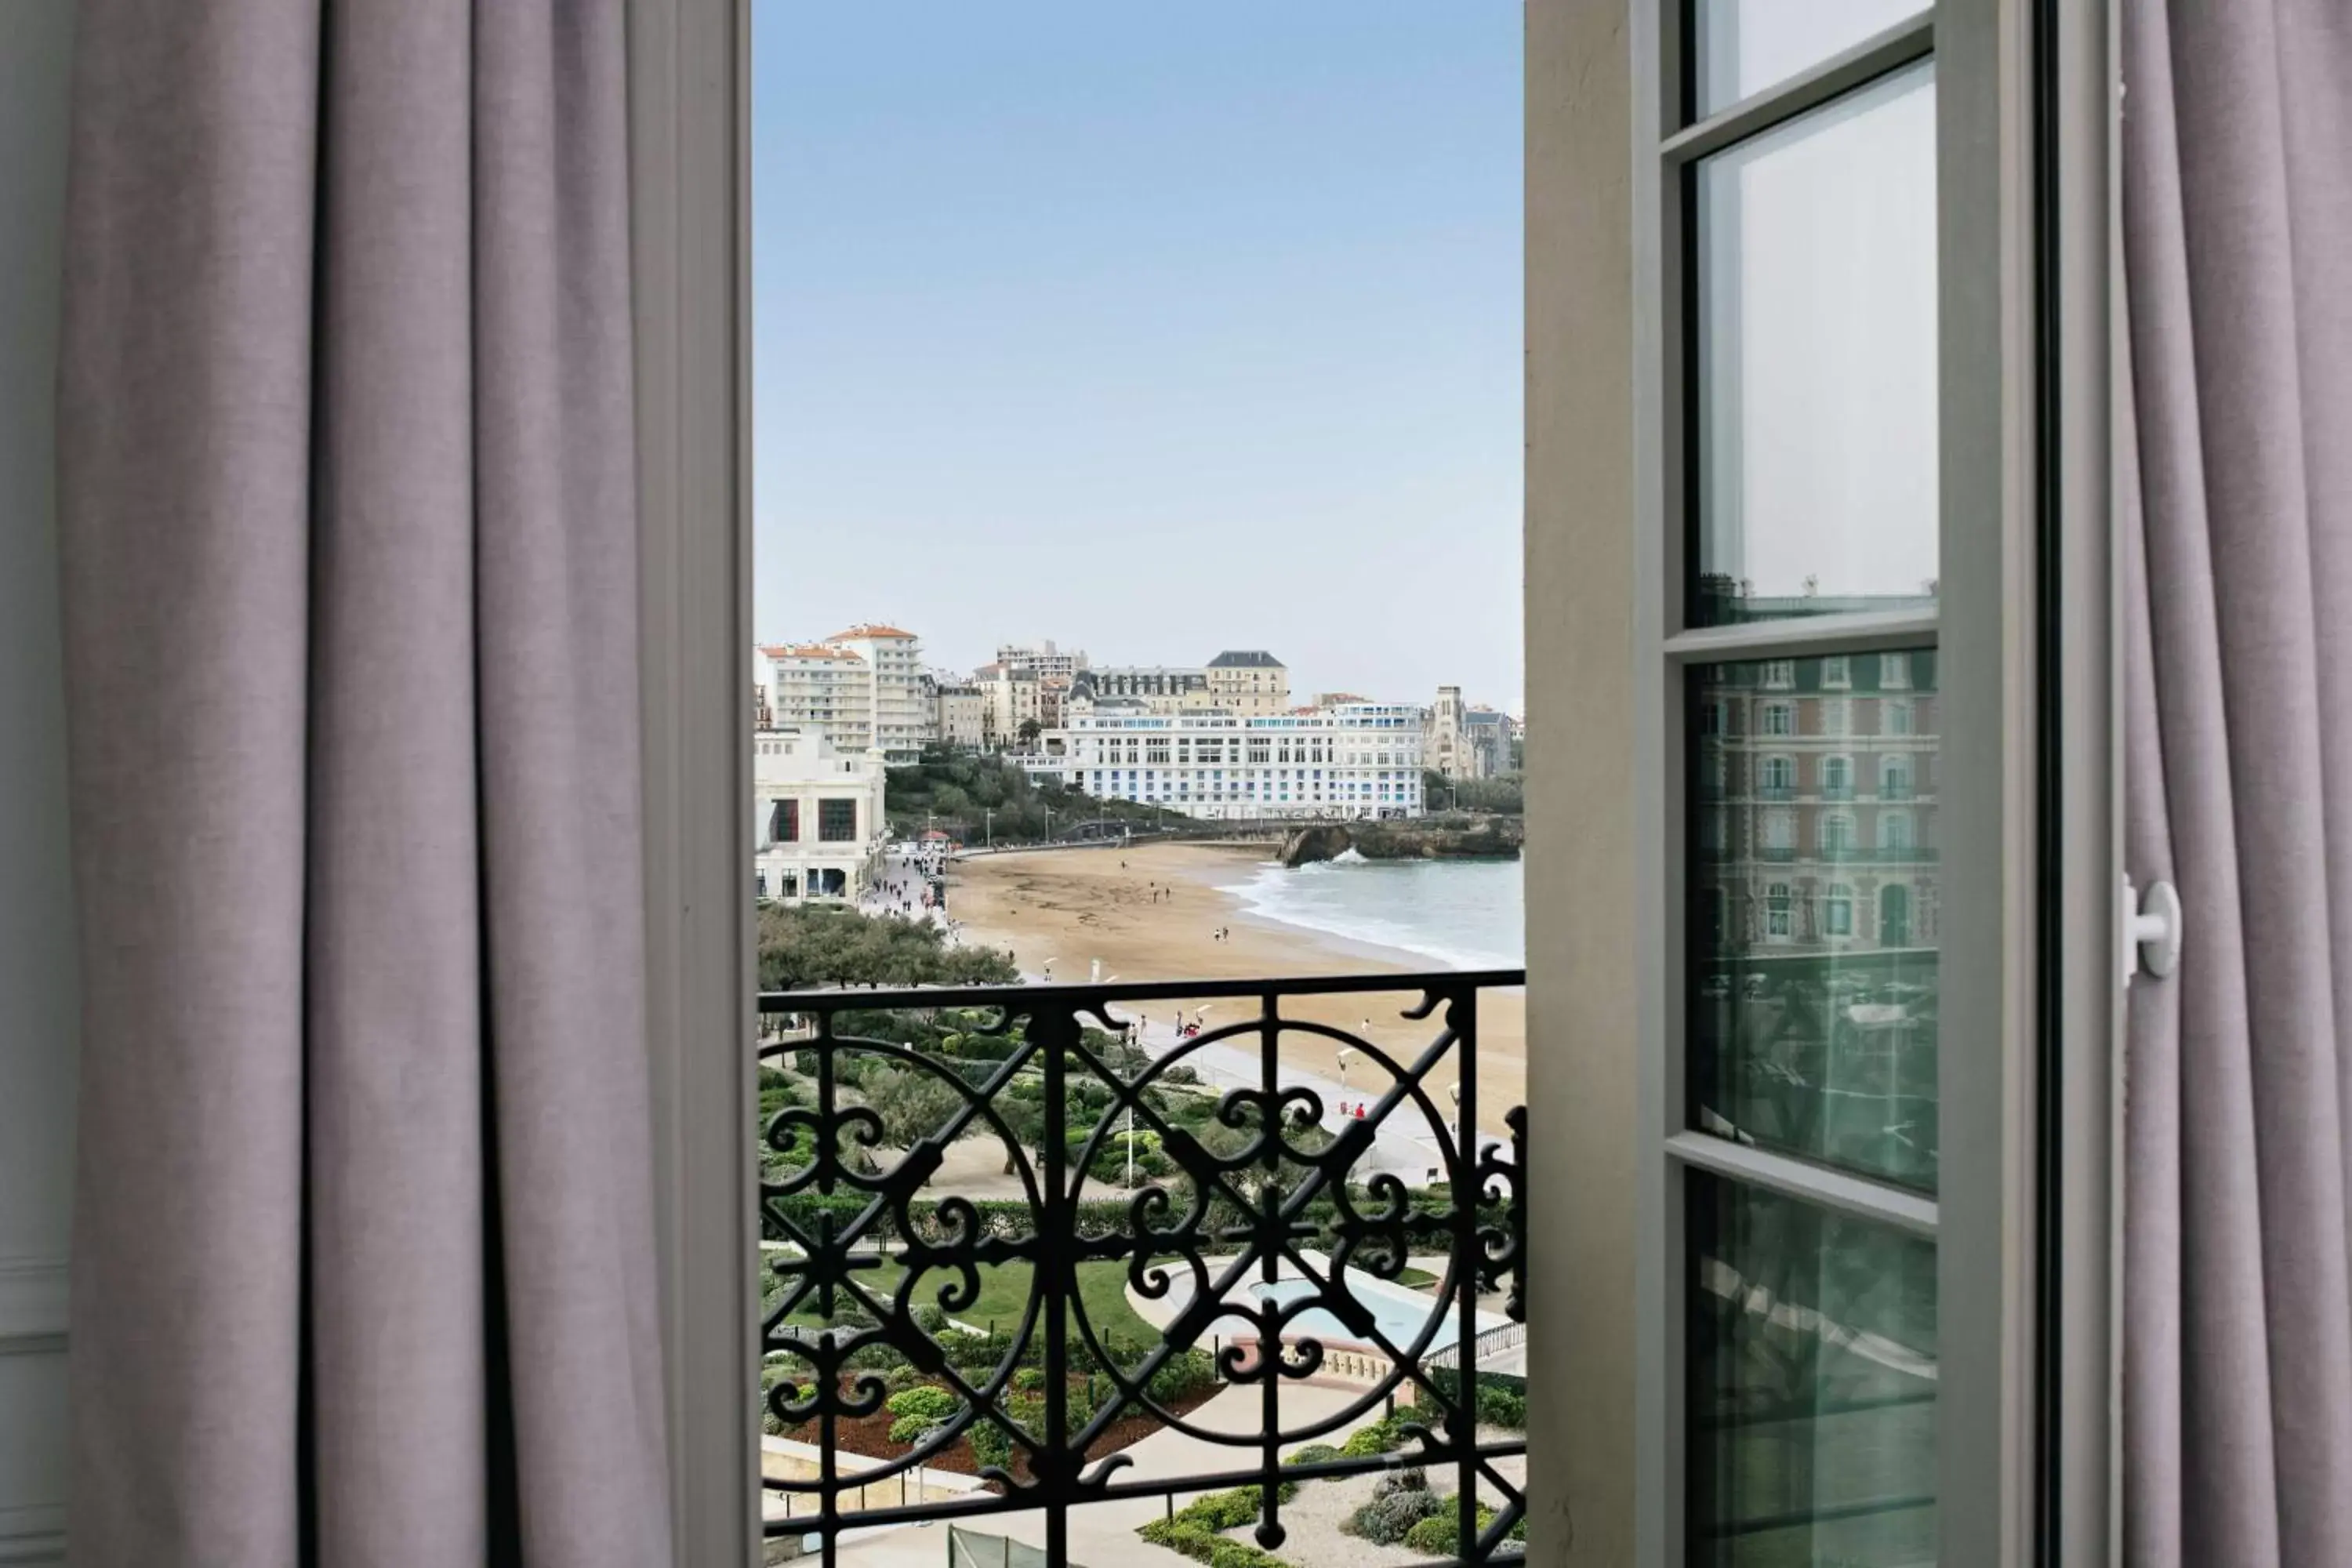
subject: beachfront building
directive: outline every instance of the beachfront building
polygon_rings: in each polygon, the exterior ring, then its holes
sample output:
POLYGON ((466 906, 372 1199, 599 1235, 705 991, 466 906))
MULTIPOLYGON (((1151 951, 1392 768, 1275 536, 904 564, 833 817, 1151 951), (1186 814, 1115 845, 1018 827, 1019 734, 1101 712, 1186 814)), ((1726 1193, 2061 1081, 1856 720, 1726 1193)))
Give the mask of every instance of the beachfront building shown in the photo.
POLYGON ((1130 666, 1085 669, 1073 673, 1069 710, 1074 713, 1092 711, 1098 704, 1135 702, 1150 712, 1167 714, 1212 707, 1207 670, 1200 667, 1130 666))
POLYGON ((931 711, 932 738, 938 742, 959 749, 980 750, 985 743, 985 697, 980 686, 967 681, 942 680, 927 675, 926 690, 931 711))
POLYGON ((994 662, 1003 666, 1023 666, 1034 670, 1042 678, 1058 677, 1066 681, 1088 666, 1087 655, 1083 649, 1063 650, 1050 638, 1033 645, 1005 644, 997 647, 994 662))
POLYGON ((824 645, 854 654, 862 663, 871 729, 869 745, 883 751, 891 762, 918 760, 923 745, 932 735, 932 714, 921 689, 921 647, 917 635, 887 625, 860 624, 827 637, 824 645))
POLYGON ((873 744, 872 681, 864 659, 854 650, 826 643, 767 645, 757 648, 755 661, 755 725, 821 736, 840 752, 861 753, 873 744))
POLYGON ((1100 703, 1045 737, 1046 753, 1026 763, 1033 776, 1051 776, 1090 795, 1160 805, 1186 816, 1214 820, 1403 818, 1422 816, 1423 710, 1418 706, 1363 702, 1255 716, 1213 711, 1169 714, 1150 712, 1134 700, 1100 703))
POLYGON ((1285 712, 1291 707, 1287 668, 1271 654, 1263 650, 1223 651, 1211 660, 1204 672, 1212 706, 1241 715, 1272 715, 1285 712))
POLYGON ((1034 724, 1043 729, 1041 682, 1035 671, 1028 666, 991 663, 975 671, 972 684, 980 694, 983 747, 992 750, 1006 750, 1022 744, 1024 725, 1034 724))
POLYGON ((756 731, 753 738, 754 787, 753 851, 755 896, 771 900, 836 900, 854 902, 875 879, 885 838, 886 761, 878 751, 844 753, 821 733, 773 728, 756 731))

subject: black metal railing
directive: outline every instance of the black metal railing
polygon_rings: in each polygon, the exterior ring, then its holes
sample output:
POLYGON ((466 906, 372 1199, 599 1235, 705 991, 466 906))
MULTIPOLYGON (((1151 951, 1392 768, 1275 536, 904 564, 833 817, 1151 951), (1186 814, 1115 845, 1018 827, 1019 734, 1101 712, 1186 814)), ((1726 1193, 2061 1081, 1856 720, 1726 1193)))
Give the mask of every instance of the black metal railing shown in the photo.
POLYGON ((1286 1539, 1281 1508, 1297 1486, 1417 1468, 1431 1483, 1417 1545, 1434 1562, 1504 1561, 1524 1552, 1525 1381, 1478 1371, 1499 1325, 1523 1323, 1525 1108, 1484 1111, 1477 1050, 1481 995, 1525 983, 1521 971, 1271 980, 795 992, 761 997, 763 1411, 782 1472, 765 1470, 771 1538, 805 1536, 831 1564, 848 1530, 1030 1514, 1050 1563, 1069 1562, 1072 1510, 1117 1499, 1165 1498, 1157 1542, 1206 1560, 1231 1517, 1180 1526, 1174 1497, 1224 1487, 1255 1501, 1251 1540, 1269 1552, 1286 1539), (1140 1426, 1231 1448, 1233 1466, 1161 1475, 1123 1452, 1140 1426), (1198 1012, 1189 1032, 1144 1034, 1138 1020, 1167 1005, 1198 1012), (1248 1420, 1202 1424, 1190 1413, 1204 1397, 1242 1402, 1248 1420), (932 1496, 919 1479, 959 1463, 974 1476, 954 1495, 932 1496), (1342 1026, 1360 1009, 1393 1014, 1379 1029, 1342 1026), (1124 1339, 1108 1320, 1132 1314, 1150 1330, 1124 1339), (1328 1391, 1310 1400, 1284 1392, 1313 1382, 1328 1391), (901 1407, 886 1445, 870 1436, 901 1407), (974 1195, 992 1182, 1016 1196, 974 1195))

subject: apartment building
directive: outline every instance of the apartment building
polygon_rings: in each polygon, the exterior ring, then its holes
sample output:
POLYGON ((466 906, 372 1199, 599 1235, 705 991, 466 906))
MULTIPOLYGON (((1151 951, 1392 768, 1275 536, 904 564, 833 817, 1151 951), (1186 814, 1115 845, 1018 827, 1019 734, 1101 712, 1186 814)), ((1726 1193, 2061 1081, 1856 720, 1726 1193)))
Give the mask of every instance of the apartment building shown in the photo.
POLYGON ((1268 715, 1283 713, 1291 708, 1287 668, 1271 654, 1263 650, 1230 650, 1219 653, 1205 668, 1206 682, 1213 706, 1244 715, 1268 715))
POLYGON ((1006 666, 1024 666, 1034 670, 1042 677, 1058 677, 1066 680, 1088 667, 1087 654, 1082 649, 1063 650, 1052 639, 1046 639, 1034 645, 1003 644, 995 651, 994 663, 1006 666))
POLYGON ((755 652, 755 725, 821 736, 841 752, 862 753, 874 743, 873 680, 866 660, 855 650, 827 643, 762 645, 755 652))
POLYGON ((891 762, 914 761, 932 733, 932 714, 921 689, 921 645, 916 634, 887 625, 860 624, 827 637, 824 645, 854 654, 863 662, 873 747, 881 750, 891 762))

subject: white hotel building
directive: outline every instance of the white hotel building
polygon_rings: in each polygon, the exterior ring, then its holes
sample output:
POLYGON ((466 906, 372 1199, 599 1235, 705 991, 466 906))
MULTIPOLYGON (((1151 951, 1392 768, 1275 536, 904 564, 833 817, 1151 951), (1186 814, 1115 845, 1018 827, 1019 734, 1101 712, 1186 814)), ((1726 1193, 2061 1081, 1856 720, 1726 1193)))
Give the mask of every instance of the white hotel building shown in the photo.
POLYGON ((1422 774, 1423 710, 1413 705, 1358 702, 1273 714, 1245 715, 1210 710, 1151 714, 1140 701, 1105 700, 1044 737, 1047 754, 1024 763, 1033 775, 1048 775, 1096 797, 1148 803, 1198 818, 1399 818, 1423 816, 1422 774))

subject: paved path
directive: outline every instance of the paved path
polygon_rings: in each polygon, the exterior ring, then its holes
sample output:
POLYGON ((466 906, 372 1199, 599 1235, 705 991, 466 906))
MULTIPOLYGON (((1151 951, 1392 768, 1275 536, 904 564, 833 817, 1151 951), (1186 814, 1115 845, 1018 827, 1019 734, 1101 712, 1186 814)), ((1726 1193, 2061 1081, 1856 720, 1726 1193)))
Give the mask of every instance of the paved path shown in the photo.
MULTIPOLYGON (((1147 1561, 1158 1567, 1187 1561, 1175 1553, 1146 1544, 1135 1534, 1136 1529, 1168 1511, 1168 1503, 1157 1496, 1115 1500, 1074 1509, 1069 1517, 1069 1556, 1077 1568, 1114 1568, 1147 1561)), ((1207 1440, 1165 1427, 1123 1451, 1134 1463, 1118 1473, 1121 1481, 1243 1468, 1253 1463, 1254 1450, 1207 1440)), ((946 1526, 933 1524, 888 1530, 845 1540, 838 1560, 848 1568, 940 1568, 946 1560, 946 1526)), ((1252 1435, 1259 1430, 1263 1394, 1259 1386, 1231 1387, 1192 1413, 1189 1420, 1208 1431, 1252 1435)), ((1294 1384, 1282 1390, 1280 1408, 1284 1427, 1295 1428, 1334 1416, 1361 1396, 1360 1390, 1294 1384)), ((1041 1510, 975 1518, 971 1527, 1043 1548, 1046 1523, 1041 1510)), ((1310 1440, 1340 1443, 1347 1434, 1379 1414, 1377 1406, 1370 1414, 1310 1440)), ((1180 1510, 1201 1492, 1178 1492, 1173 1505, 1180 1510)))

